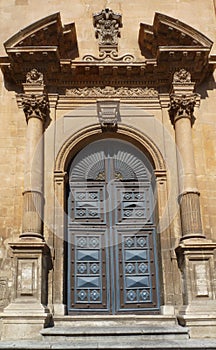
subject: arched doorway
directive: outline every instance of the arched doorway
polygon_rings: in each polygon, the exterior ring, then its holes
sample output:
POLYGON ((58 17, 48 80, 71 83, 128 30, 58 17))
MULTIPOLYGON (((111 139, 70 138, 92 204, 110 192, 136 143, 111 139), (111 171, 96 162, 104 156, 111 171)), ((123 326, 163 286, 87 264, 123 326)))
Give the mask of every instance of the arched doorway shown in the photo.
POLYGON ((68 280, 67 303, 69 313, 92 312, 98 313, 100 312, 112 314, 129 312, 155 313, 159 312, 158 256, 156 242, 155 211, 155 181, 153 168, 149 160, 139 149, 127 142, 110 138, 90 143, 77 154, 70 165, 69 174, 68 219, 68 280))

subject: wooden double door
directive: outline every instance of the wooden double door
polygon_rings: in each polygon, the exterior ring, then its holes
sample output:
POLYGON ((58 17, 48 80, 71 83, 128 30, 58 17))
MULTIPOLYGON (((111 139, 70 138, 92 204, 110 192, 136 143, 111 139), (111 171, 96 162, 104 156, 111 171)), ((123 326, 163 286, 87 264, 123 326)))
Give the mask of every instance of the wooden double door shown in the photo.
POLYGON ((68 214, 68 231, 67 235, 68 245, 67 300, 69 313, 106 313, 110 314, 125 313, 157 313, 159 308, 158 254, 156 240, 155 217, 155 189, 154 174, 152 166, 146 157, 140 150, 128 143, 109 138, 109 139, 94 142, 83 149, 74 159, 70 166, 69 179, 68 214))

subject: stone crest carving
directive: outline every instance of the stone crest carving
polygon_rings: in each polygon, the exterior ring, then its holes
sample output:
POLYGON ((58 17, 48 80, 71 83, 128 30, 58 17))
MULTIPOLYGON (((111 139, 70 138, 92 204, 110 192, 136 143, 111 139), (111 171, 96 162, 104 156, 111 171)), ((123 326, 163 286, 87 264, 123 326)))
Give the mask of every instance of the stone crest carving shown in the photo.
POLYGON ((66 91, 66 95, 73 97, 82 97, 93 98, 106 97, 110 98, 121 97, 131 97, 136 98, 153 97, 157 97, 158 95, 158 91, 153 88, 147 88, 136 87, 132 88, 124 87, 120 87, 116 88, 111 86, 105 86, 104 88, 98 87, 89 87, 79 88, 67 89, 66 91))
POLYGON ((170 106, 169 113, 171 121, 174 124, 177 118, 188 118, 192 121, 190 122, 193 123, 195 118, 194 118, 193 114, 194 110, 194 107, 196 103, 197 94, 183 95, 178 95, 172 94, 170 97, 170 106))
POLYGON ((36 117, 41 119, 44 121, 45 121, 48 114, 49 106, 48 101, 46 95, 42 94, 43 95, 37 95, 31 94, 33 95, 23 95, 21 96, 22 100, 22 104, 23 110, 25 114, 27 122, 28 122, 28 119, 32 117, 36 117))
POLYGON ((106 8, 100 12, 93 15, 93 24, 95 28, 95 35, 99 40, 99 51, 100 51, 104 52, 108 50, 109 51, 117 50, 118 43, 118 39, 120 36, 120 32, 119 28, 123 27, 122 26, 122 17, 119 13, 114 13, 111 9, 107 8, 106 8))
POLYGON ((191 76, 190 72, 187 71, 184 68, 180 69, 181 70, 175 72, 173 76, 173 83, 179 83, 183 84, 187 83, 191 83, 191 76))
POLYGON ((29 72, 26 75, 26 83, 33 84, 42 85, 44 82, 43 78, 43 74, 36 69, 35 68, 33 69, 29 72))

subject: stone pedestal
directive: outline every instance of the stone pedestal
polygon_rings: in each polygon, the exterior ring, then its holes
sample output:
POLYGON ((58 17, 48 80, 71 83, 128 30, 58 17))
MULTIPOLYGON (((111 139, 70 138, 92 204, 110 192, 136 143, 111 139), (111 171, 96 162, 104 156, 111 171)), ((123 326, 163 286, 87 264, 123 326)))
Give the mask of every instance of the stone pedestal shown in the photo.
POLYGON ((183 285, 183 299, 184 305, 180 308, 178 318, 181 325, 189 327, 191 337, 210 337, 214 334, 216 334, 216 282, 215 259, 215 254, 216 244, 209 240, 197 239, 189 239, 184 241, 177 247, 176 252, 180 269, 182 273, 183 285))
POLYGON ((3 316, 2 339, 33 339, 40 338, 39 330, 51 324, 52 320, 49 311, 46 307, 47 300, 47 276, 48 272, 51 267, 49 249, 45 243, 40 241, 19 239, 21 241, 9 244, 13 252, 14 284, 14 300, 4 309, 3 316))

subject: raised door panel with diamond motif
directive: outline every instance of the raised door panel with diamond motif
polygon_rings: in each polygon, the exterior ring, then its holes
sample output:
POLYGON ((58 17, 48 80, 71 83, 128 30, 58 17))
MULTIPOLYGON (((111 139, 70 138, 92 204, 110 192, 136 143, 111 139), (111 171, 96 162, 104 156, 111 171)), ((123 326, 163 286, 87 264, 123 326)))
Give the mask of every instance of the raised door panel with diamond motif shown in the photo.
POLYGON ((80 152, 73 162, 70 171, 69 184, 70 188, 68 206, 68 313, 79 313, 100 312, 112 314, 121 313, 153 313, 159 312, 159 291, 156 240, 154 210, 155 202, 153 169, 144 155, 135 147, 126 142, 110 139, 101 141, 97 141, 89 145, 80 152))

